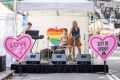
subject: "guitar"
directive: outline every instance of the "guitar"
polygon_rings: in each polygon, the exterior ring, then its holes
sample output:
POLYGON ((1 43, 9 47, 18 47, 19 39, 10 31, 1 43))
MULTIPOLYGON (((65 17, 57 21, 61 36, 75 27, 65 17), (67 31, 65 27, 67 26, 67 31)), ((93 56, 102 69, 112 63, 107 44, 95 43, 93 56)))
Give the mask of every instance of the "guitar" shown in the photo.
POLYGON ((75 36, 75 40, 78 40, 80 37, 80 35, 76 35, 78 36, 75 36))

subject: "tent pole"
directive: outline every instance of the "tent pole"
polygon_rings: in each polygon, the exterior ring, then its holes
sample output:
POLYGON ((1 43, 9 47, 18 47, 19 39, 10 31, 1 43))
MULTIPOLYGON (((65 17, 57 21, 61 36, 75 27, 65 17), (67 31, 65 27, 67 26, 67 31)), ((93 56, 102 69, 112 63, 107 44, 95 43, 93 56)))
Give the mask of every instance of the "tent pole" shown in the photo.
POLYGON ((14 23, 13 30, 13 35, 17 36, 17 1, 16 0, 12 1, 14 2, 13 5, 14 16, 14 20, 13 25, 14 23))
MULTIPOLYGON (((95 0, 92 0, 94 5, 94 9, 93 16, 93 23, 92 30, 93 36, 95 33, 95 0)), ((92 62, 94 65, 94 60, 95 56, 93 50, 92 52, 92 62)))
POLYGON ((95 0, 93 0, 94 6, 94 8, 93 19, 94 24, 93 29, 93 34, 95 34, 95 0))
MULTIPOLYGON (((16 0, 13 0, 13 13, 14 11, 13 16, 14 17, 13 21, 12 34, 13 35, 15 36, 16 35, 15 31, 16 33, 16 0)), ((14 61, 14 58, 12 56, 11 58, 11 63, 15 62, 14 61)))

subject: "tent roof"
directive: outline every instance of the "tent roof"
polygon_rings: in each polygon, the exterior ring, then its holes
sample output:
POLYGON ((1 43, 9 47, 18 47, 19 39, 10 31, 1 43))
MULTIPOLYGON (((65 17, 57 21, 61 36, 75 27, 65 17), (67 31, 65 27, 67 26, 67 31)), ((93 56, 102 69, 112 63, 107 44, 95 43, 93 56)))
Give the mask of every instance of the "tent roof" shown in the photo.
POLYGON ((74 11, 89 12, 93 12, 94 11, 94 7, 93 2, 84 0, 25 0, 23 1, 18 1, 17 4, 17 10, 20 11, 38 11, 42 10, 53 11, 74 11))
POLYGON ((47 11, 43 10, 45 11, 34 11, 22 12, 20 13, 27 14, 32 16, 36 15, 37 16, 84 16, 89 13, 84 13, 80 11, 47 11))
POLYGON ((24 0, 24 2, 33 2, 31 3, 36 2, 44 3, 49 2, 62 3, 69 3, 73 2, 71 3, 82 2, 88 2, 88 0, 24 0))

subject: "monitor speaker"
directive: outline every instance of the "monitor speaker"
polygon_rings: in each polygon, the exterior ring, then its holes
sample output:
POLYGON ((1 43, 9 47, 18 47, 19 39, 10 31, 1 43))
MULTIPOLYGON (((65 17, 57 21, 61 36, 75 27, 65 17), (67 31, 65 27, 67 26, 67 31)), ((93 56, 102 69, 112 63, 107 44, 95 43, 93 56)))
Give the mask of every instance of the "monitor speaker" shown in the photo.
POLYGON ((26 63, 29 64, 40 64, 40 54, 39 53, 36 53, 32 54, 28 54, 26 57, 26 63))
POLYGON ((63 49, 59 49, 55 51, 54 52, 52 55, 52 64, 66 64, 66 60, 67 60, 65 52, 63 49))
POLYGON ((91 64, 91 55, 89 54, 78 54, 76 58, 77 64, 88 64, 86 65, 91 64))

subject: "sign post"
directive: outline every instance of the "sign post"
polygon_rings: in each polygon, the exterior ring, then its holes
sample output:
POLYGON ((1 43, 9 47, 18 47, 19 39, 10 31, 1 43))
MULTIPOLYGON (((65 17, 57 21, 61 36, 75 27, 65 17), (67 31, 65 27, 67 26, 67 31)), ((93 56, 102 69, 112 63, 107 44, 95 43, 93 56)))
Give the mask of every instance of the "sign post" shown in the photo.
POLYGON ((19 76, 22 76, 22 66, 20 61, 19 64, 19 76))
POLYGON ((106 74, 106 61, 109 56, 114 52, 115 49, 116 51, 117 45, 117 37, 115 35, 111 34, 103 36, 97 35, 90 36, 92 37, 90 39, 89 42, 90 47, 92 50, 93 51, 104 61, 104 70, 106 74))
POLYGON ((33 42, 32 44, 32 40, 31 36, 30 36, 26 34, 22 34, 24 35, 20 35, 19 37, 10 36, 6 37, 6 39, 4 41, 3 46, 4 44, 4 49, 17 60, 19 61, 20 71, 20 76, 22 73, 22 69, 21 71, 22 65, 21 67, 22 60, 23 62, 26 56, 29 52, 31 50, 32 46, 33 42))
POLYGON ((104 72, 106 75, 106 59, 104 62, 104 72))

